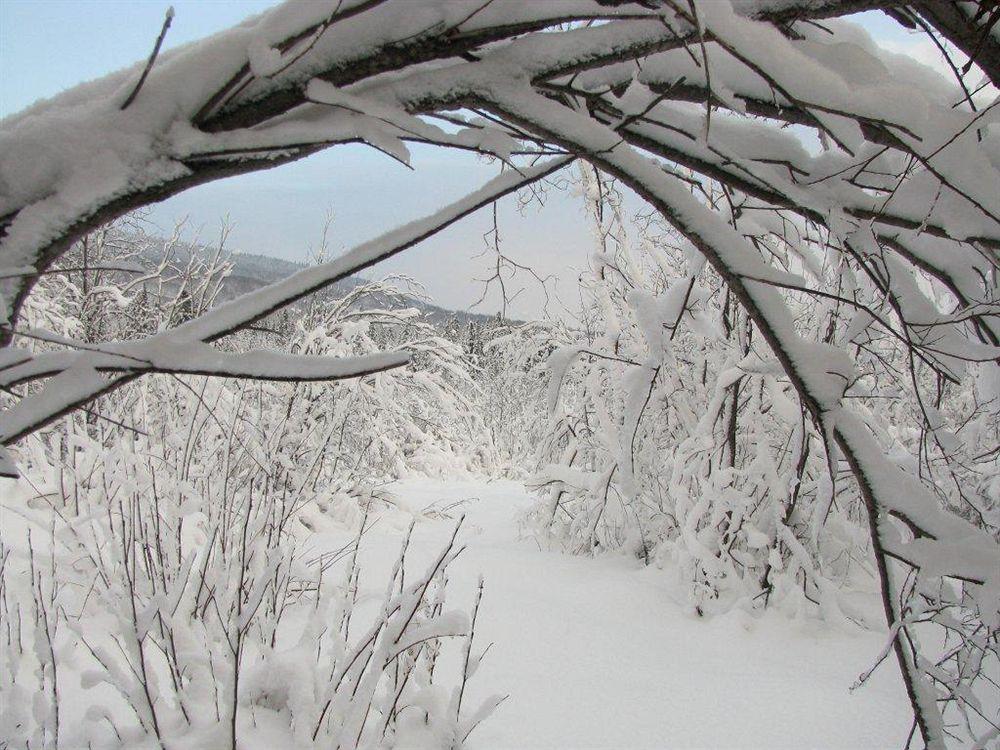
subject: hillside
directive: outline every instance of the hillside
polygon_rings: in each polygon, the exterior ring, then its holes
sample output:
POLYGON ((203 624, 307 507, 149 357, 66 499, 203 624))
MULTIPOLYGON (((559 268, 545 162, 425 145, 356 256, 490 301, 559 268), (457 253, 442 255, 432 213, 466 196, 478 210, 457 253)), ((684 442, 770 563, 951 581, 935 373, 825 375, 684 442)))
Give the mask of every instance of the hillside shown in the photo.
MULTIPOLYGON (((232 268, 223 285, 220 301, 253 291, 263 286, 291 275, 308 267, 305 263, 298 262, 252 253, 235 252, 227 258, 232 268)), ((463 324, 469 322, 485 322, 494 317, 487 314, 449 309, 435 305, 415 294, 407 294, 412 306, 420 310, 429 322, 436 324, 454 319, 463 324)), ((335 299, 343 296, 368 280, 358 274, 335 283, 322 293, 323 297, 335 299)), ((210 257, 213 251, 203 246, 186 245, 177 249, 180 258, 184 258, 186 253, 196 253, 204 257, 210 257)), ((152 255, 149 260, 158 260, 152 255)))

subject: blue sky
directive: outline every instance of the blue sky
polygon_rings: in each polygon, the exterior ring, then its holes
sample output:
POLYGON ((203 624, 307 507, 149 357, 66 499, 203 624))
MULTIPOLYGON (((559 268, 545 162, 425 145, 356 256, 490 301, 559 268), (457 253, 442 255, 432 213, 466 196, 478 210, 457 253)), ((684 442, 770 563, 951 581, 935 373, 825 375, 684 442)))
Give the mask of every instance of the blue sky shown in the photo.
MULTIPOLYGON (((198 187, 152 207, 151 220, 167 234, 181 219, 187 219, 186 232, 208 241, 215 237, 225 216, 232 224, 229 248, 303 261, 319 243, 327 215, 333 214, 328 250, 337 253, 407 220, 423 215, 487 181, 497 170, 470 155, 427 148, 413 148, 413 172, 364 146, 339 147, 295 164, 198 187)), ((149 53, 169 3, 158 0, 0 0, 0 118, 18 111, 37 100, 144 59, 149 53)), ((557 295, 572 297, 573 281, 587 261, 590 246, 580 199, 566 195, 550 200, 545 209, 520 216, 510 200, 501 205, 500 222, 504 250, 520 262, 530 263, 541 276, 555 275, 557 295)), ((485 210, 370 273, 406 273, 422 283, 439 304, 463 310, 480 298, 483 285, 475 280, 490 276, 489 257, 476 257, 484 249, 483 234, 492 226, 485 210)), ((211 35, 273 5, 274 0, 174 0, 175 16, 164 46, 168 48, 211 35)), ((864 23, 875 37, 897 49, 908 48, 915 42, 881 14, 869 14, 864 23)), ((511 309, 516 315, 540 315, 544 296, 536 283, 526 277, 513 285, 526 287, 511 309)), ((477 310, 490 312, 498 308, 498 300, 492 295, 477 310)))
MULTIPOLYGON (((333 213, 328 249, 335 254, 409 219, 415 219, 481 185, 497 171, 471 155, 428 148, 413 148, 413 171, 364 146, 347 146, 324 152, 305 161, 192 189, 153 207, 151 218, 167 234, 179 220, 187 218, 187 234, 214 239, 225 216, 231 221, 230 248, 304 261, 319 244, 327 215, 333 213)), ((155 0, 0 0, 0 117, 16 112, 37 100, 146 58, 158 32, 168 3, 155 0)), ((404 273, 420 281, 439 304, 465 310, 481 296, 483 285, 475 280, 490 276, 488 257, 475 258, 484 248, 483 235, 492 225, 485 210, 368 274, 404 273)), ((522 219, 509 199, 500 207, 501 233, 505 250, 521 261, 530 261, 541 276, 555 275, 568 294, 579 267, 585 266, 588 246, 583 211, 578 201, 566 196, 522 219)), ((274 4, 273 0, 174 0, 176 14, 164 45, 165 49, 210 35, 274 4)), ((512 288, 526 287, 510 309, 517 314, 531 317, 540 313, 545 296, 533 280, 526 276, 512 288)), ((476 310, 494 312, 500 300, 492 294, 476 310)))

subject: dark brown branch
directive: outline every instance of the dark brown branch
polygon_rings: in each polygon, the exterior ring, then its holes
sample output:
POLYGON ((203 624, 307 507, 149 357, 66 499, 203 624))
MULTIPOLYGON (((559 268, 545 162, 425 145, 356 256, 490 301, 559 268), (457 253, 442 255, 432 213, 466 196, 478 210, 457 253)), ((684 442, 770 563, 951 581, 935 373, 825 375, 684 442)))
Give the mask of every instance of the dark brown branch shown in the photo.
POLYGON ((160 32, 155 42, 154 47, 139 79, 132 91, 120 107, 120 111, 127 109, 137 96, 155 62, 167 32, 171 25, 174 15, 174 11, 171 6, 166 12, 163 24, 160 32))

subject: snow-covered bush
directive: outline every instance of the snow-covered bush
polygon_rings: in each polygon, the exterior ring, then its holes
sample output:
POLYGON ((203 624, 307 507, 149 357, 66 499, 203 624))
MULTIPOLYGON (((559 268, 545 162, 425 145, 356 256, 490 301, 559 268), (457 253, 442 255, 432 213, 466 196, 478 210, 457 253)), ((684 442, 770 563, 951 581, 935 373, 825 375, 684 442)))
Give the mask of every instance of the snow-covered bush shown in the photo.
POLYGON ((393 501, 392 495, 353 479, 363 458, 341 443, 326 457, 306 451, 317 426, 293 412, 277 436, 269 427, 288 402, 263 388, 205 380, 188 383, 152 378, 117 392, 132 399, 127 429, 111 423, 106 413, 95 424, 71 423, 68 429, 46 431, 29 458, 38 495, 27 513, 29 550, 18 549, 20 523, 7 532, 20 556, 3 550, 4 581, 0 628, 9 635, 5 650, 10 683, 3 686, 3 735, 28 747, 59 747, 106 746, 236 747, 235 742, 354 748, 390 745, 394 735, 425 737, 434 746, 457 747, 491 707, 461 712, 458 695, 472 668, 458 676, 434 671, 442 639, 472 639, 468 616, 445 608, 446 568, 460 550, 449 544, 424 576, 404 569, 405 542, 377 612, 362 604, 374 594, 360 590, 357 551, 372 512, 393 501), (309 555, 310 531, 356 527, 356 542, 335 554, 309 555), (66 706, 75 705, 76 683, 87 693, 87 714, 68 722, 66 706))
POLYGON ((586 326, 550 358, 550 428, 536 482, 546 495, 535 515, 543 533, 562 540, 573 550, 625 549, 644 560, 664 564, 683 582, 697 611, 767 602, 773 590, 836 610, 836 588, 828 578, 848 575, 849 566, 828 565, 828 560, 843 560, 845 546, 863 556, 867 536, 858 527, 858 500, 842 496, 836 508, 818 498, 828 487, 822 437, 811 428, 777 370, 760 357, 753 327, 732 302, 723 284, 681 238, 650 225, 633 241, 615 183, 586 168, 582 171, 583 187, 598 244, 587 280, 589 307, 580 315, 586 326))
MULTIPOLYGON (((870 615, 856 605, 856 593, 878 585, 863 497, 850 481, 851 467, 811 420, 753 324, 735 303, 726 286, 684 239, 648 215, 627 218, 616 181, 584 166, 580 179, 596 242, 579 325, 563 334, 566 341, 548 358, 549 426, 532 483, 543 492, 529 522, 539 536, 580 554, 620 549, 666 569, 680 584, 699 615, 739 606, 751 611, 773 604, 840 623, 869 626, 870 615)), ((896 465, 926 479, 944 506, 995 538, 1000 534, 1000 503, 995 480, 1000 471, 995 446, 1000 437, 993 362, 968 365, 947 353, 963 348, 943 330, 924 351, 885 321, 893 304, 920 305, 926 319, 951 303, 946 293, 919 277, 905 303, 886 298, 815 225, 755 225, 734 215, 733 222, 785 270, 848 292, 816 301, 794 284, 784 296, 797 332, 830 346, 826 367, 837 367, 833 346, 855 348, 854 369, 843 372, 843 397, 851 399, 896 465), (814 248, 790 253, 787 233, 815 233, 814 248), (971 368, 971 389, 948 387, 952 367, 971 368), (898 373, 910 373, 912 387, 900 386, 898 373)), ((939 686, 949 720, 962 723, 972 736, 989 736, 991 717, 982 709, 1000 698, 992 677, 1000 666, 995 620, 959 586, 932 586, 917 576, 899 582, 900 605, 927 654, 917 666, 939 686)), ((707 203, 722 199, 716 185, 704 183, 701 196, 707 203)))
POLYGON ((27 547, 2 548, 0 625, 5 633, 4 677, 0 687, 0 731, 11 746, 31 748, 88 747, 234 748, 239 747, 384 747, 418 738, 432 746, 457 748, 501 700, 497 697, 478 707, 462 705, 462 693, 481 655, 471 650, 478 597, 469 616, 446 603, 447 567, 461 550, 452 538, 423 573, 406 569, 407 534, 389 579, 376 591, 362 582, 357 553, 369 520, 362 517, 354 542, 335 552, 311 558, 293 524, 294 513, 269 486, 263 466, 242 483, 233 467, 242 461, 238 446, 216 468, 215 480, 232 488, 225 503, 207 502, 196 490, 205 455, 189 444, 193 475, 184 481, 162 457, 143 454, 126 445, 64 478, 63 490, 37 497, 36 512, 27 511, 27 547), (434 668, 444 641, 461 641, 458 672, 434 668), (49 530, 30 527, 48 518, 49 530))
MULTIPOLYGON (((349 472, 368 481, 397 478, 411 471, 432 474, 476 468, 481 462, 476 456, 489 442, 481 418, 470 400, 474 385, 469 363, 461 347, 442 336, 432 324, 421 319, 421 314, 401 288, 401 279, 361 284, 343 298, 309 305, 295 320, 287 337, 290 354, 316 356, 361 356, 387 350, 406 351, 410 356, 409 366, 337 384, 317 382, 278 386, 277 398, 284 404, 285 418, 271 423, 272 427, 293 424, 296 429, 312 433, 312 439, 323 446, 313 460, 317 477, 349 472), (355 462, 344 467, 344 460, 355 462)), ((275 446, 287 443, 291 436, 276 436, 275 446)))
POLYGON ((515 322, 498 317, 487 321, 470 321, 461 327, 451 320, 445 327, 444 335, 461 346, 466 353, 471 377, 471 387, 468 393, 469 408, 481 423, 482 435, 481 446, 475 449, 482 470, 492 474, 523 477, 545 429, 544 414, 544 361, 553 348, 554 325, 541 322, 515 322))
MULTIPOLYGON (((341 299, 316 299, 293 319, 275 319, 224 342, 228 351, 271 344, 297 355, 361 354, 398 346, 414 353, 413 366, 333 383, 254 382, 190 376, 153 376, 118 389, 85 413, 74 414, 35 435, 25 447, 24 460, 37 495, 26 513, 29 528, 6 529, 0 555, 5 674, 0 690, 2 736, 27 748, 94 746, 236 747, 254 743, 346 748, 391 745, 397 735, 456 749, 495 704, 462 708, 461 694, 475 667, 469 616, 446 608, 446 567, 459 551, 453 540, 423 576, 405 568, 406 538, 377 610, 368 607, 357 552, 372 515, 395 502, 380 485, 406 472, 435 472, 466 467, 483 429, 465 398, 472 385, 460 348, 438 336, 392 283, 369 281, 341 299), (311 531, 357 528, 356 541, 336 554, 309 555, 311 531), (434 668, 444 639, 465 639, 462 673, 443 675, 434 668), (86 691, 87 713, 66 718, 79 690, 86 691)), ((172 272, 169 253, 151 269, 131 268, 146 278, 107 299, 95 265, 122 269, 145 238, 126 227, 116 231, 116 245, 90 237, 70 255, 89 251, 87 270, 51 276, 32 301, 27 315, 64 336, 83 337, 82 331, 158 330, 182 308, 199 315, 205 291, 226 275, 220 260, 186 258, 179 273, 172 272)), ((41 350, 54 343, 47 337, 34 343, 41 350)))
MULTIPOLYGON (((459 343, 447 340, 414 306, 414 290, 404 277, 359 283, 343 297, 323 296, 266 319, 252 329, 236 332, 219 343, 232 356, 263 348, 279 357, 374 357, 388 349, 408 355, 408 366, 335 382, 307 378, 300 382, 221 380, 170 376, 134 383, 103 398, 90 413, 71 415, 53 432, 53 439, 82 420, 92 436, 100 418, 109 426, 147 423, 155 430, 186 429, 204 439, 206 427, 218 423, 220 403, 240 413, 229 418, 239 427, 236 436, 214 435, 217 441, 242 440, 260 464, 279 461, 285 490, 308 494, 309 507, 339 505, 349 495, 369 495, 382 483, 410 472, 437 473, 482 467, 491 442, 473 400, 477 392, 468 358, 459 343)), ((36 351, 52 351, 63 339, 87 339, 87 330, 100 330, 125 342, 141 332, 168 328, 179 319, 203 314, 218 298, 229 269, 223 240, 215 250, 177 252, 177 238, 158 242, 130 223, 114 226, 74 246, 61 270, 45 279, 24 312, 33 329, 53 333, 33 335, 30 343, 36 351), (79 261, 89 251, 88 263, 79 261)), ((56 461, 76 461, 73 453, 60 446, 56 461)), ((107 446, 120 438, 114 428, 99 438, 107 446)))

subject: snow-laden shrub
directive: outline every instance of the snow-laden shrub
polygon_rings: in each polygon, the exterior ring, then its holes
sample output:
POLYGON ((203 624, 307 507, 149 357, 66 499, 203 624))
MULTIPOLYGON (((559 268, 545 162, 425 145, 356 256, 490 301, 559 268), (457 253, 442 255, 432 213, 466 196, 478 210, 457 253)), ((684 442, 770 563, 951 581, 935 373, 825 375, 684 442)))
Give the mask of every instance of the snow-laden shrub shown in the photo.
POLYGON ((136 395, 147 415, 126 430, 117 427, 49 434, 52 450, 39 446, 33 459, 39 492, 29 513, 29 548, 13 558, 4 549, 3 628, 7 635, 3 735, 28 747, 69 747, 236 747, 236 742, 347 748, 392 745, 394 736, 422 736, 433 746, 456 747, 491 708, 462 712, 459 695, 474 667, 469 616, 447 607, 445 571, 458 552, 452 540, 423 575, 405 569, 406 540, 376 610, 361 605, 375 594, 361 590, 357 553, 372 509, 385 500, 372 491, 352 497, 302 487, 312 475, 298 468, 294 437, 268 445, 266 425, 252 426, 260 405, 244 387, 233 391, 217 381, 172 390, 151 378, 136 395), (334 553, 307 556, 306 529, 318 523, 358 528, 354 543, 334 553), (442 678, 434 667, 443 639, 467 639, 463 673, 442 678), (46 455, 74 457, 50 466, 47 484, 41 468, 46 455), (86 713, 67 721, 68 706, 85 703, 86 713))
POLYGON ((406 279, 393 279, 362 284, 340 299, 311 304, 289 325, 284 337, 286 350, 296 355, 353 356, 400 348, 411 354, 411 365, 336 384, 318 382, 270 386, 280 407, 279 419, 271 425, 294 425, 297 433, 310 434, 317 448, 316 477, 348 471, 365 476, 366 481, 397 478, 411 471, 433 475, 479 468, 490 439, 471 399, 475 387, 467 360, 461 346, 447 339, 412 306, 413 298, 404 293, 406 279))
MULTIPOLYGON (((227 504, 202 502, 185 482, 147 457, 123 448, 87 468, 100 476, 98 486, 70 480, 80 514, 67 515, 71 493, 36 498, 29 524, 48 518, 51 526, 29 530, 27 549, 2 548, 2 628, 6 636, 0 731, 12 746, 31 748, 82 747, 234 748, 238 746, 381 747, 416 738, 432 747, 457 747, 500 701, 493 698, 479 708, 462 704, 462 693, 480 658, 471 650, 478 596, 470 614, 449 607, 445 571, 461 549, 454 543, 460 527, 424 572, 406 570, 407 534, 391 574, 375 591, 362 588, 358 552, 369 519, 363 517, 353 544, 311 559, 259 474, 229 496, 227 504), (444 640, 463 641, 458 674, 434 668, 444 640)), ((237 479, 220 466, 219 482, 237 479)))
POLYGON ((631 241, 615 185, 585 168, 583 186, 598 243, 586 281, 590 305, 581 317, 585 327, 564 332, 564 345, 549 358, 550 431, 540 457, 543 465, 533 481, 546 494, 533 519, 545 535, 576 552, 621 549, 665 567, 682 583, 698 613, 790 597, 796 605, 812 600, 840 616, 836 585, 852 572, 839 553, 866 542, 857 528, 857 500, 844 497, 832 514, 818 499, 827 488, 822 444, 779 378, 779 370, 762 357, 753 330, 703 263, 670 235, 655 237, 647 230, 638 242, 631 241))
MULTIPOLYGON (((478 465, 472 449, 483 433, 465 395, 473 387, 460 347, 438 336, 391 283, 369 282, 340 299, 322 299, 223 342, 228 351, 263 345, 295 354, 352 355, 403 347, 414 354, 411 366, 333 383, 279 383, 158 375, 129 384, 89 409, 58 422, 29 441, 21 452, 36 494, 27 513, 28 531, 16 524, 0 542, 0 630, 5 637, 0 696, 0 735, 24 748, 93 747, 233 748, 239 746, 380 747, 417 738, 428 746, 456 748, 499 701, 478 707, 462 704, 463 687, 479 662, 471 644, 478 597, 469 615, 446 602, 446 568, 458 553, 454 538, 423 574, 405 563, 408 536, 388 580, 363 584, 357 549, 374 513, 395 502, 383 485, 406 472, 443 472, 478 465), (307 553, 312 530, 357 529, 356 541, 335 553, 307 553), (460 642, 460 672, 435 669, 444 641, 460 642)), ((80 338, 89 328, 127 338, 132 328, 154 330, 179 309, 199 311, 213 300, 226 268, 211 258, 187 261, 172 275, 167 260, 147 271, 148 281, 109 299, 90 272, 48 278, 28 310, 49 329, 80 338)), ((126 226, 87 242, 88 264, 120 267, 136 253, 137 234, 126 226)))
POLYGON ((469 405, 483 438, 475 449, 477 467, 490 474, 524 478, 538 444, 545 434, 544 408, 545 359, 552 350, 557 328, 552 324, 539 321, 525 322, 509 321, 498 316, 485 321, 469 321, 462 325, 453 319, 444 326, 443 336, 463 347, 469 366, 472 386, 467 390, 469 405))
MULTIPOLYGON (((189 430, 197 438, 217 417, 212 414, 217 402, 247 411, 234 422, 235 436, 217 437, 226 444, 241 439, 258 464, 278 461, 287 475, 282 492, 297 491, 325 509, 338 504, 337 513, 357 512, 357 497, 378 494, 378 485, 411 472, 428 473, 491 469, 496 464, 494 440, 479 414, 479 389, 471 373, 476 369, 460 344, 441 335, 413 304, 421 292, 407 278, 394 277, 358 284, 342 297, 320 296, 219 341, 224 351, 236 353, 263 348, 286 357, 361 357, 387 351, 407 352, 410 364, 348 380, 291 382, 222 380, 170 376, 132 384, 102 400, 94 410, 67 418, 42 441, 47 445, 60 444, 60 434, 80 429, 101 442, 117 440, 113 426, 147 419, 157 431, 189 430)), ((202 313, 217 301, 230 268, 224 247, 225 233, 216 250, 199 252, 180 247, 176 236, 161 241, 144 233, 140 218, 131 217, 82 240, 67 256, 64 272, 47 276, 25 310, 30 326, 56 333, 28 340, 35 350, 52 349, 60 336, 85 341, 89 330, 126 340, 202 313)), ((58 446, 59 457, 27 448, 44 465, 77 458, 58 446)))
MULTIPOLYGON (((662 567, 677 581, 698 615, 738 607, 753 610, 773 605, 851 627, 877 624, 870 605, 879 578, 869 525, 897 521, 870 517, 849 466, 831 437, 809 418, 759 329, 741 312, 724 284, 682 240, 647 223, 634 241, 614 182, 584 167, 582 183, 598 243, 586 281, 588 307, 549 359, 549 430, 539 452, 539 469, 532 481, 542 496, 528 521, 539 537, 578 554, 620 550, 662 567)), ((893 302, 814 226, 736 219, 735 223, 787 271, 844 290, 842 297, 820 302, 789 289, 786 299, 797 332, 820 343, 809 363, 841 378, 843 394, 865 418, 887 456, 937 494, 941 505, 997 538, 1000 497, 996 492, 998 428, 993 363, 969 364, 947 353, 958 350, 952 329, 934 333, 937 348, 916 349, 906 337, 922 334, 887 325, 885 308, 904 303, 914 316, 921 304, 949 305, 948 291, 919 278, 922 297, 893 302), (791 254, 781 232, 814 232, 813 253, 791 254), (970 368, 969 388, 951 387, 945 374, 970 368), (856 367, 843 369, 839 349, 853 348, 856 367)), ((972 737, 990 731, 988 705, 999 697, 993 679, 1000 665, 995 614, 988 591, 901 572, 886 573, 900 578, 893 595, 914 638, 921 638, 920 689, 944 706, 946 720, 963 723, 972 737)), ((703 183, 703 201, 723 200, 710 183, 703 183)))

